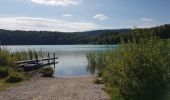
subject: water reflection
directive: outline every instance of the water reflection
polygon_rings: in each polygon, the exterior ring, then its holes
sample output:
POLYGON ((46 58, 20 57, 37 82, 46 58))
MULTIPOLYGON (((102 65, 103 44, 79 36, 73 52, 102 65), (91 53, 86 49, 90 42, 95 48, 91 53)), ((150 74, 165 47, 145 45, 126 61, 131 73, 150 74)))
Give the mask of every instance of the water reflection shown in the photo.
POLYGON ((86 56, 86 52, 84 51, 68 51, 62 52, 58 51, 58 53, 56 50, 56 53, 58 56, 59 57, 58 62, 60 62, 56 65, 56 69, 54 75, 55 76, 80 76, 89 75, 90 73, 86 71, 87 61, 86 56))
POLYGON ((31 45, 27 46, 8 46, 9 49, 14 52, 20 50, 24 50, 33 49, 37 51, 40 51, 42 49, 43 52, 47 52, 56 53, 56 55, 59 57, 58 62, 60 63, 56 64, 56 66, 54 76, 60 77, 61 76, 86 76, 90 75, 90 73, 86 71, 87 65, 86 53, 91 52, 95 52, 99 51, 106 50, 108 46, 104 45, 32 45, 34 46, 31 45))

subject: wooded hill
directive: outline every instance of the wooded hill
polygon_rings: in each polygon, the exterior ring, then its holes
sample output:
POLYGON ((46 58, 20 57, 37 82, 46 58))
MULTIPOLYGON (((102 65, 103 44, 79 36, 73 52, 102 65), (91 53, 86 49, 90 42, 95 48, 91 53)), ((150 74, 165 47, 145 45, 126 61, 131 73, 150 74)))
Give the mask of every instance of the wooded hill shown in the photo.
MULTIPOLYGON (((51 45, 74 44, 116 44, 120 42, 120 37, 127 38, 129 38, 131 31, 134 31, 132 29, 128 29, 110 30, 99 30, 83 32, 75 32, 71 33, 63 32, 58 32, 40 31, 14 31, 0 29, 0 41, 2 45, 51 45)), ((170 38, 170 24, 165 24, 167 25, 164 25, 152 28, 141 29, 141 30, 146 31, 151 31, 158 36, 163 39, 165 39, 170 38)))
POLYGON ((117 43, 119 38, 122 33, 128 33, 129 30, 127 29, 123 29, 119 30, 102 30, 83 32, 76 32, 72 33, 60 32, 39 31, 16 31, 4 30, 0 30, 0 40, 1 44, 6 45, 46 45, 63 44, 100 44, 117 43))

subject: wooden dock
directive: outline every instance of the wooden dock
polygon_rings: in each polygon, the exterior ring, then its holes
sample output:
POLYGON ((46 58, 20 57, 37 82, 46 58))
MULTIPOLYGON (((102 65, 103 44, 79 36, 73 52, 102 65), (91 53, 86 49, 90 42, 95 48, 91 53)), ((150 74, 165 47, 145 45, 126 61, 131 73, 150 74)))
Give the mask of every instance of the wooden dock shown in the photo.
POLYGON ((37 62, 41 61, 45 61, 57 59, 59 58, 57 57, 54 58, 54 57, 50 58, 44 58, 40 59, 36 60, 38 59, 28 60, 18 61, 14 63, 17 64, 22 64, 31 62, 35 61, 39 61, 37 62))
MULTIPOLYGON (((40 59, 40 58, 37 57, 39 56, 35 57, 36 59, 25 60, 21 61, 16 61, 15 64, 19 65, 19 67, 24 69, 25 71, 30 70, 38 69, 42 67, 47 66, 54 65, 54 69, 55 68, 55 64, 59 63, 55 60, 59 58, 54 56, 56 55, 54 54, 53 53, 53 57, 50 57, 49 53, 48 56, 49 57, 43 58, 40 59)), ((30 58, 32 58, 31 56, 30 58)))

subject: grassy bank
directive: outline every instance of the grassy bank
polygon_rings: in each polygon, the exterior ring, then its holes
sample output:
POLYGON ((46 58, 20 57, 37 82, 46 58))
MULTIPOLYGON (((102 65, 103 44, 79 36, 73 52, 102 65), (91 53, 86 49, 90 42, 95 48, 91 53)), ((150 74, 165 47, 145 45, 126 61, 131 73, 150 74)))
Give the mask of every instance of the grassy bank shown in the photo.
POLYGON ((0 92, 5 90, 11 87, 14 87, 21 83, 22 81, 26 79, 26 77, 24 73, 18 73, 16 77, 16 75, 10 75, 6 77, 2 78, 0 78, 0 92))
POLYGON ((16 84, 12 83, 8 83, 4 81, 7 79, 0 79, 0 92, 5 90, 10 87, 14 87, 18 84, 20 83, 14 83, 16 84))
POLYGON ((89 63, 88 68, 92 73, 97 72, 99 76, 101 76, 103 79, 107 87, 106 90, 111 96, 113 100, 169 100, 170 80, 170 40, 162 40, 152 34, 152 31, 143 31, 139 29, 135 29, 132 33, 131 32, 132 36, 126 43, 122 40, 120 44, 116 49, 112 48, 111 47, 108 51, 97 53, 91 53, 87 55, 87 56, 89 63))
POLYGON ((0 91, 2 91, 10 87, 11 87, 15 86, 21 82, 26 78, 26 74, 23 72, 11 67, 4 66, 0 66, 0 91))
POLYGON ((14 63, 14 62, 22 60, 31 59, 37 55, 38 56, 42 56, 41 50, 40 52, 32 51, 34 50, 22 51, 12 52, 8 49, 7 48, 6 46, 0 46, 0 91, 2 91, 12 86, 15 86, 21 82, 28 78, 28 73, 26 73, 14 63))

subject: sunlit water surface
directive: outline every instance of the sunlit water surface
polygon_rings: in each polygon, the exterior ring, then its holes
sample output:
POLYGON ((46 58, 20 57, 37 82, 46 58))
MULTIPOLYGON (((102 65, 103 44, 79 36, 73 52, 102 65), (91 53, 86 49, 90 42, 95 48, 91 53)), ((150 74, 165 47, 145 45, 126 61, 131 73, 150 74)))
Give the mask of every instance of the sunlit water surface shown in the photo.
MULTIPOLYGON (((60 63, 56 64, 54 75, 56 77, 61 77, 65 76, 70 77, 75 76, 79 77, 83 76, 87 76, 91 75, 86 69, 88 63, 87 61, 86 54, 89 52, 94 52, 103 51, 108 49, 108 46, 106 45, 28 45, 24 45, 20 46, 8 46, 9 49, 14 52, 17 51, 23 50, 27 50, 29 49, 38 51, 42 50, 44 52, 56 53, 56 56, 60 58, 57 61, 60 63)), ((114 47, 116 46, 111 46, 114 47)))

